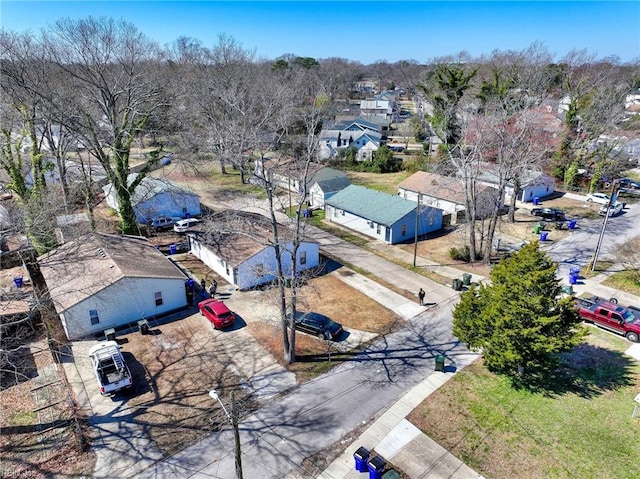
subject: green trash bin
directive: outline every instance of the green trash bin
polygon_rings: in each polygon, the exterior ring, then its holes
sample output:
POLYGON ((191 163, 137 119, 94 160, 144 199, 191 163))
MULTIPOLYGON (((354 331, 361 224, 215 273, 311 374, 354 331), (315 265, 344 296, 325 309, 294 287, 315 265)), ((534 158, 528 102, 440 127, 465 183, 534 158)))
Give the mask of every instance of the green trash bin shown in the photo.
POLYGON ((472 275, 468 273, 464 273, 462 276, 463 285, 468 286, 471 284, 472 275))
POLYGON ((453 279, 452 284, 453 289, 456 291, 461 291, 463 283, 462 282, 460 279, 453 279))
POLYGON ((445 356, 442 354, 437 354, 435 357, 435 371, 445 372, 444 371, 445 356))
POLYGON ((539 234, 540 230, 540 224, 538 223, 536 223, 533 228, 533 233, 535 234, 539 234))

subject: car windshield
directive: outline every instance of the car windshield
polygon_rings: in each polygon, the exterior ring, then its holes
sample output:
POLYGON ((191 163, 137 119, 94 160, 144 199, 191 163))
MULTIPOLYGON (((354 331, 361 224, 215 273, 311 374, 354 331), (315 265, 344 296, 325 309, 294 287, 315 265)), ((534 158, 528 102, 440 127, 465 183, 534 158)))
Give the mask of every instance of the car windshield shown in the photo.
POLYGON ((627 310, 622 315, 625 323, 632 323, 636 321, 636 317, 635 316, 631 311, 627 310))

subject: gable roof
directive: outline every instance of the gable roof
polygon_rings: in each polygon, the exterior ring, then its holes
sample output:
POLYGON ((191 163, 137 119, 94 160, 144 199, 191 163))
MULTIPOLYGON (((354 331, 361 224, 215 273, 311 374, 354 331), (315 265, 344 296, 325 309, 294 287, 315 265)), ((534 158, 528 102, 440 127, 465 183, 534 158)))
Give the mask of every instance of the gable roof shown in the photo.
MULTIPOLYGON (((465 204, 465 198, 464 191, 461 179, 457 177, 449 177, 426 172, 422 171, 418 171, 399 184, 398 187, 403 189, 463 205, 465 204)), ((478 193, 496 189, 489 186, 477 184, 478 193)))
POLYGON ((361 217, 368 219, 385 226, 390 226, 403 217, 415 210, 417 206, 417 203, 396 196, 356 185, 351 185, 341 190, 329 199, 325 201, 326 204, 344 210, 361 217))
POLYGON ((355 117, 357 118, 345 119, 337 119, 333 121, 328 121, 323 124, 323 129, 328 130, 350 130, 348 129, 354 126, 362 130, 370 130, 379 132, 381 125, 375 122, 355 117))
POLYGON ((372 130, 321 130, 319 137, 319 141, 336 140, 339 138, 343 140, 352 139, 353 143, 362 137, 367 137, 372 142, 379 145, 383 136, 380 132, 372 130))
POLYGON ((331 168, 325 167, 316 172, 308 182, 309 186, 316 182, 323 192, 331 192, 340 190, 350 185, 350 180, 344 172, 331 168))
MULTIPOLYGON (((186 190, 178 186, 169 180, 165 179, 146 176, 136 188, 131 198, 132 204, 133 206, 148 200, 161 193, 172 193, 199 197, 196 193, 186 190)), ((127 176, 127 185, 131 185, 137 176, 137 173, 132 173, 127 176)), ((111 191, 112 185, 109 184, 103 187, 103 191, 108 195, 111 191)))
POLYGON ((185 279, 184 275, 175 265, 144 238, 138 237, 92 233, 77 238, 64 244, 39 258, 40 269, 49 288, 51 296, 59 311, 65 310, 126 277, 147 278, 185 279))
MULTIPOLYGON (((225 210, 214 215, 210 218, 215 226, 208 229, 213 233, 189 233, 232 267, 236 267, 273 244, 273 232, 270 219, 258 213, 230 210, 225 210)), ((283 240, 286 236, 287 226, 280 224, 278 229, 283 240)), ((313 241, 305 240, 302 243, 313 243, 313 241)))

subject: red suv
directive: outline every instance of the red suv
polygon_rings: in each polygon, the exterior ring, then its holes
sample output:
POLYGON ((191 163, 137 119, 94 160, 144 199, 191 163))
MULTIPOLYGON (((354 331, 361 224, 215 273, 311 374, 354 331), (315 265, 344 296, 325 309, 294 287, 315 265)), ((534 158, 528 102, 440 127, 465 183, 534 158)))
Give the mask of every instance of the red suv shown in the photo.
POLYGON ((198 307, 201 313, 213 324, 214 328, 219 329, 231 326, 235 319, 235 314, 231 311, 228 308, 222 301, 211 298, 198 303, 198 307))

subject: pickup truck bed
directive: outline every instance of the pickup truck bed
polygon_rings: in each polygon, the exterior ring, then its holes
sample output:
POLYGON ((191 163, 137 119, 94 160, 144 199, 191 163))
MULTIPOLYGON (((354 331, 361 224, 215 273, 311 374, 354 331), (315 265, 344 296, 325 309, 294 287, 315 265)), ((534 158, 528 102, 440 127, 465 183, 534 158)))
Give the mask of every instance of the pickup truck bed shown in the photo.
POLYGON ((95 346, 90 349, 89 354, 96 377, 100 386, 100 391, 102 395, 112 394, 132 385, 132 379, 130 371, 120 351, 120 346, 114 341, 106 341, 95 346))

